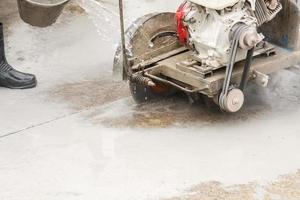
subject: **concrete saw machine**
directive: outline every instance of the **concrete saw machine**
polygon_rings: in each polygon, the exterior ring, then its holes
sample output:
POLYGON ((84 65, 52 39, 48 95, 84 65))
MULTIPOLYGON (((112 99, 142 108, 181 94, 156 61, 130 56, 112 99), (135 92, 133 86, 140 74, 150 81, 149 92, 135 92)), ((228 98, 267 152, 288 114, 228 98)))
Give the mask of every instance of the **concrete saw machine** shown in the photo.
POLYGON ((114 73, 122 76, 123 80, 128 80, 131 93, 136 102, 145 102, 159 96, 163 96, 179 90, 183 91, 191 97, 202 95, 211 99, 225 112, 234 113, 240 110, 244 103, 244 92, 248 81, 253 81, 261 86, 266 87, 269 80, 269 73, 298 64, 300 60, 300 49, 298 44, 299 36, 299 9, 295 1, 289 0, 188 0, 183 2, 176 12, 151 13, 138 18, 125 32, 123 14, 123 1, 119 0, 121 32, 121 42, 116 52, 114 62, 114 73))

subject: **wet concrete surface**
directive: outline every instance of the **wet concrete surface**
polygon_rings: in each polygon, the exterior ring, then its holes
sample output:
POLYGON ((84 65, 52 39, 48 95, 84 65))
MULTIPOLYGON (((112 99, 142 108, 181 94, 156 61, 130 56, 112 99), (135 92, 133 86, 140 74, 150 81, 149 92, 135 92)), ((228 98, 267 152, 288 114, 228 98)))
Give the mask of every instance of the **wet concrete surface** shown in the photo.
POLYGON ((191 102, 186 94, 179 92, 171 96, 142 104, 137 104, 131 99, 127 84, 117 81, 105 78, 77 83, 62 85, 52 91, 50 96, 56 98, 56 100, 68 102, 71 107, 76 110, 84 110, 96 107, 89 113, 88 117, 105 126, 112 127, 151 128, 184 127, 219 124, 234 122, 245 122, 255 120, 263 120, 269 118, 277 118, 278 114, 283 115, 294 112, 299 105, 299 100, 300 96, 299 87, 300 82, 298 68, 292 67, 291 69, 283 70, 279 73, 272 74, 272 78, 270 81, 268 88, 261 88, 258 86, 250 83, 246 91, 246 101, 245 106, 240 112, 233 114, 224 113, 220 111, 218 107, 204 98, 191 102), (122 113, 114 114, 111 109, 122 110, 122 113), (93 86, 97 86, 98 90, 94 90, 93 86), (108 94, 103 97, 103 93, 108 94), (105 106, 98 106, 103 104, 105 106))
MULTIPOLYGON (((188 199, 257 199, 261 200, 278 199, 300 199, 299 191, 300 141, 299 133, 300 99, 300 71, 296 67, 273 74, 271 82, 267 89, 250 84, 246 92, 247 100, 245 107, 241 112, 232 115, 223 113, 214 108, 207 108, 205 102, 190 103, 185 94, 179 94, 147 104, 137 105, 132 100, 126 83, 111 79, 113 53, 118 38, 104 39, 98 34, 92 21, 84 11, 75 3, 69 4, 55 25, 44 29, 35 28, 22 22, 18 17, 14 1, 4 0, 0 2, 0 19, 4 21, 6 29, 7 56, 10 63, 24 71, 35 73, 39 80, 39 87, 31 90, 10 90, 1 88, 0 111, 0 199, 14 200, 67 199, 188 199)), ((127 9, 131 9, 129 20, 133 19, 145 11, 153 10, 157 7, 168 10, 176 9, 176 5, 166 6, 171 2, 142 1, 138 4, 127 0, 127 9)), ((109 9, 116 10, 116 2, 105 4, 109 9)), ((107 29, 114 27, 104 23, 107 29)))

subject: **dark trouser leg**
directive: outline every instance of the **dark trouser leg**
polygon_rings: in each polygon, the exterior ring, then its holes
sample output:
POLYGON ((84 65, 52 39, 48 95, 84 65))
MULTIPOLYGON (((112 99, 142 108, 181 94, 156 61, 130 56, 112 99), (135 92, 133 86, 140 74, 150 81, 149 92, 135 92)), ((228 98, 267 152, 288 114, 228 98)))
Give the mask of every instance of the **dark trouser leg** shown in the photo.
POLYGON ((32 88, 36 86, 37 84, 36 78, 34 75, 20 72, 16 70, 10 65, 7 62, 5 55, 4 42, 3 25, 0 21, 0 85, 1 87, 5 87, 13 89, 21 89, 32 88))

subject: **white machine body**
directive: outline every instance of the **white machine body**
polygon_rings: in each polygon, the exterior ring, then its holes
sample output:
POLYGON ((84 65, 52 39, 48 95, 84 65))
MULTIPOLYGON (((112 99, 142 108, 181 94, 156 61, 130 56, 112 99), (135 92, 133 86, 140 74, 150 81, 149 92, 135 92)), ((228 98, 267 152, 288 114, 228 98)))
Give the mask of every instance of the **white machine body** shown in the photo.
POLYGON ((200 61, 205 65, 215 68, 217 68, 228 65, 232 40, 232 35, 233 29, 236 24, 242 23, 248 26, 247 31, 241 35, 237 57, 243 57, 246 51, 254 47, 264 39, 263 35, 257 31, 258 27, 267 22, 273 19, 282 8, 281 3, 277 0, 188 0, 182 8, 184 14, 182 21, 188 32, 187 45, 193 49, 195 58, 200 61))

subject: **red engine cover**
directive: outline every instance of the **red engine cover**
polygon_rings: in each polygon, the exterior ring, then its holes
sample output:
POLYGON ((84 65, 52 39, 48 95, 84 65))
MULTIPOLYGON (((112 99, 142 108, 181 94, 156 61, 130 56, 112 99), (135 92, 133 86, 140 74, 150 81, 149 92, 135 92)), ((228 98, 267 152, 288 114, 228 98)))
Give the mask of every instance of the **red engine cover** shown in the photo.
POLYGON ((186 44, 188 40, 189 35, 188 30, 188 28, 184 25, 183 20, 186 15, 190 10, 190 8, 187 2, 188 1, 184 1, 180 6, 177 11, 176 13, 177 29, 177 35, 181 44, 186 44))

